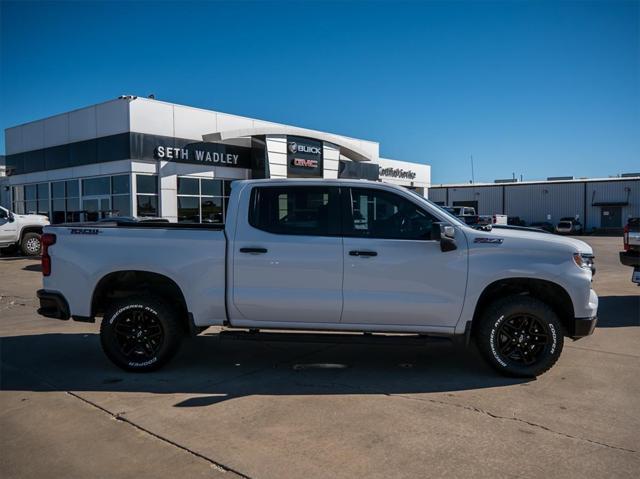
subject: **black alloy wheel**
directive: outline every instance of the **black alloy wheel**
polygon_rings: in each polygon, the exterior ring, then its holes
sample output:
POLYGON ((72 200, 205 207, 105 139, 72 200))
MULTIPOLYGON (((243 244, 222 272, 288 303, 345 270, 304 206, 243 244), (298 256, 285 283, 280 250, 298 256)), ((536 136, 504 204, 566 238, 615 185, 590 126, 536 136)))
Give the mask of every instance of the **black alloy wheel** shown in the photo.
POLYGON ((131 360, 137 362, 150 360, 157 354, 164 340, 164 331, 157 317, 142 307, 126 311, 126 313, 118 316, 113 324, 116 340, 120 348, 122 355, 131 360))
POLYGON ((533 316, 526 314, 518 314, 505 319, 500 325, 497 331, 497 349, 499 353, 505 359, 526 365, 531 365, 535 363, 539 360, 550 340, 549 336, 546 331, 545 327, 539 319, 533 316))
POLYGON ((162 300, 153 296, 133 296, 115 301, 107 307, 100 328, 101 345, 107 357, 119 367, 128 371, 144 372, 156 370, 172 358, 178 350, 184 331, 175 310, 162 300))
POLYGON ((563 348, 564 340, 564 329, 558 317, 552 308, 540 299, 525 295, 513 295, 496 300, 485 309, 474 328, 474 337, 479 350, 486 360, 497 370, 504 375, 516 377, 536 377, 550 369, 557 361, 563 348))

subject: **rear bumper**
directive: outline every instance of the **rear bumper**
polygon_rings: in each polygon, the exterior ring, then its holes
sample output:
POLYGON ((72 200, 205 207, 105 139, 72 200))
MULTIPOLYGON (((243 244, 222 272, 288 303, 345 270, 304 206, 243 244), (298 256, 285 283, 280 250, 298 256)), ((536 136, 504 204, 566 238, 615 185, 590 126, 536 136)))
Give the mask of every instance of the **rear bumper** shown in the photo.
POLYGON ((619 253, 620 261, 623 265, 637 267, 635 266, 640 266, 640 251, 636 250, 631 250, 627 251, 622 251, 619 253))
POLYGON ((572 325, 572 330, 569 335, 573 339, 579 339, 590 335, 593 333, 597 323, 597 316, 587 318, 575 318, 572 325))
POLYGON ((40 302, 40 306, 37 311, 40 315, 50 318, 53 318, 63 320, 68 320, 70 316, 68 303, 62 294, 41 289, 36 292, 40 302))

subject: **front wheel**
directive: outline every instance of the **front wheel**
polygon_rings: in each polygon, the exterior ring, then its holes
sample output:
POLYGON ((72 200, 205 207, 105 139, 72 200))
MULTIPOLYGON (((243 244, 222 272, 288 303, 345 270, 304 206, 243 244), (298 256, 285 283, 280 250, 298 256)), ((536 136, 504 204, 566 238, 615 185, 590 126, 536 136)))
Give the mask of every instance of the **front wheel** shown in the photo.
POLYGON ((154 297, 141 296, 122 299, 111 304, 106 311, 100 327, 100 336, 102 348, 109 359, 119 367, 128 371, 145 372, 158 369, 173 357, 178 350, 182 337, 182 332, 175 311, 164 302, 154 297))
POLYGON ((504 375, 519 377, 534 377, 542 374, 551 368, 557 361, 562 351, 564 336, 562 326, 555 312, 545 303, 532 297, 519 295, 507 297, 496 301, 487 308, 480 319, 475 338, 480 352, 492 366, 504 375))
POLYGON ((35 256, 40 255, 41 249, 41 238, 40 234, 36 233, 26 233, 23 237, 21 243, 21 249, 24 255, 29 256, 35 256))

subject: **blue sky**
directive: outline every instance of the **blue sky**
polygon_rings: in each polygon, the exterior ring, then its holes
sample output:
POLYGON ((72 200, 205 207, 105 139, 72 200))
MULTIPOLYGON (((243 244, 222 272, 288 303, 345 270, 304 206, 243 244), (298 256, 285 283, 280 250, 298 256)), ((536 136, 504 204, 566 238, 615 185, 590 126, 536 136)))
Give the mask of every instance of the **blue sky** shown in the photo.
POLYGON ((1 2, 0 128, 6 127, 127 94, 145 96, 153 92, 159 99, 380 141, 382 156, 431 164, 433 183, 471 180, 470 155, 474 157, 476 182, 523 175, 526 180, 562 175, 602 176, 640 170, 640 2, 317 2, 260 3, 240 2, 67 2, 1 2))

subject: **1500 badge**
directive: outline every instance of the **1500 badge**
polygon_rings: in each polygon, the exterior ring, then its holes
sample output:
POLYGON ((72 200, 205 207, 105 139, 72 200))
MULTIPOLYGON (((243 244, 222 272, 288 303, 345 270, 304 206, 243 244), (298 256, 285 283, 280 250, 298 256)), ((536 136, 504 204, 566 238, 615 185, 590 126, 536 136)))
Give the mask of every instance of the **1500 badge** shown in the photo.
POLYGON ((100 230, 96 228, 70 228, 70 234, 92 235, 96 235, 100 233, 100 230))

